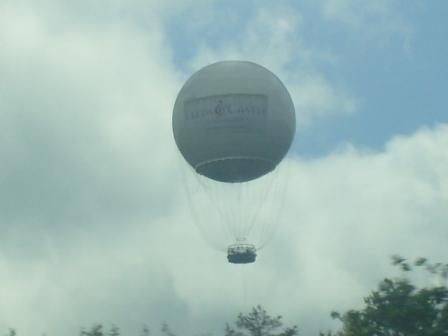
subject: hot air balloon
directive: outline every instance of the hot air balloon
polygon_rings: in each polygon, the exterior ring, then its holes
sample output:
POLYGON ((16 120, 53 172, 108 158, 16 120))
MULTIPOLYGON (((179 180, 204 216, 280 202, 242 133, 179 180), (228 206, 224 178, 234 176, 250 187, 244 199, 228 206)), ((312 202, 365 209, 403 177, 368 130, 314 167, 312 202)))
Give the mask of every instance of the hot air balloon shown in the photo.
POLYGON ((195 178, 192 183, 186 183, 196 216, 201 221, 202 213, 215 214, 214 220, 204 220, 201 226, 202 231, 207 231, 211 228, 219 228, 222 235, 214 236, 226 245, 228 261, 232 263, 250 263, 255 261, 257 249, 263 244, 263 238, 257 243, 251 239, 257 229, 266 230, 270 223, 265 223, 259 214, 270 207, 273 189, 278 178, 276 169, 289 150, 295 133, 295 114, 293 102, 286 88, 277 76, 262 66, 248 61, 222 61, 207 66, 194 73, 186 82, 180 91, 174 105, 172 121, 174 138, 178 148, 195 178), (197 193, 202 193, 208 201, 197 204, 196 200, 197 193))

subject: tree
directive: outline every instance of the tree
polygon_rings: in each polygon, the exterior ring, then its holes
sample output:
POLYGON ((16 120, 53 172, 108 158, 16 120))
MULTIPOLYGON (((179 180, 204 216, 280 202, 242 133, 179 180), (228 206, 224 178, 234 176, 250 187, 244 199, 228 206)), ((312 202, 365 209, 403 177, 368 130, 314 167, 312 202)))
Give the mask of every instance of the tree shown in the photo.
POLYGON ((82 328, 80 334, 82 336, 118 336, 120 335, 120 331, 119 327, 114 324, 112 324, 112 325, 107 333, 103 329, 103 325, 101 324, 95 324, 87 331, 82 328))
MULTIPOLYGON (((360 310, 350 310, 343 314, 333 312, 332 317, 340 320, 343 324, 342 331, 334 334, 330 332, 326 336, 336 335, 341 336, 448 336, 448 289, 445 284, 448 277, 448 264, 437 263, 432 265, 424 258, 419 258, 413 263, 409 263, 406 259, 399 256, 392 256, 392 263, 400 268, 406 275, 395 279, 385 278, 379 285, 377 289, 364 299, 365 307, 360 310), (407 275, 415 270, 415 267, 422 267, 432 274, 438 277, 444 285, 431 286, 420 288, 415 285, 407 275)), ((321 332, 321 336, 326 335, 321 332)))
POLYGON ((171 330, 169 326, 165 321, 162 325, 161 330, 163 336, 175 336, 175 335, 171 330))
POLYGON ((110 329, 109 333, 107 334, 110 336, 118 336, 120 335, 120 331, 118 327, 117 326, 113 324, 110 329))
POLYGON ((297 326, 281 328, 283 327, 282 316, 270 317, 267 312, 259 305, 252 309, 252 311, 246 315, 241 313, 239 314, 235 323, 235 327, 231 327, 227 323, 225 331, 225 336, 293 336, 298 335, 297 326))
POLYGON ((150 335, 150 331, 149 327, 145 324, 142 326, 141 335, 142 336, 148 336, 150 335))
POLYGON ((81 336, 104 336, 103 325, 101 324, 94 324, 89 331, 81 330, 81 336))
POLYGON ((90 330, 86 331, 83 329, 81 329, 81 336, 104 336, 103 327, 103 325, 101 324, 94 324, 90 330))

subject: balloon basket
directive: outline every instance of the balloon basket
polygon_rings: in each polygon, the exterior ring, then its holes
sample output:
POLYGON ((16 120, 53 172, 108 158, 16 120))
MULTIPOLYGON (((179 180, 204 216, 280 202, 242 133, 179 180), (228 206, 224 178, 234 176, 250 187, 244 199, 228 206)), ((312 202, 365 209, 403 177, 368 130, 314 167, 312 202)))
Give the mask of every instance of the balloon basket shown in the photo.
POLYGON ((229 263, 238 264, 246 264, 255 262, 256 258, 256 248, 254 245, 246 243, 235 243, 237 244, 230 245, 227 250, 228 255, 227 256, 229 263))

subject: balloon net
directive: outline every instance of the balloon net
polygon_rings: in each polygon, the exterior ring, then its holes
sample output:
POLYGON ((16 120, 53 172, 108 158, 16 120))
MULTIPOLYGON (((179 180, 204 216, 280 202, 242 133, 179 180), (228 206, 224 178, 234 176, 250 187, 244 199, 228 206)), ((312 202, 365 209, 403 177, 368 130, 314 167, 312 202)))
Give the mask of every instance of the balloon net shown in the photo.
POLYGON ((229 246, 236 243, 245 243, 252 244, 258 249, 264 247, 272 237, 274 232, 280 221, 287 183, 287 165, 281 164, 273 171, 257 179, 246 182, 234 183, 219 182, 208 178, 197 173, 187 163, 182 163, 183 179, 189 204, 195 223, 210 246, 221 251, 226 251, 229 246))

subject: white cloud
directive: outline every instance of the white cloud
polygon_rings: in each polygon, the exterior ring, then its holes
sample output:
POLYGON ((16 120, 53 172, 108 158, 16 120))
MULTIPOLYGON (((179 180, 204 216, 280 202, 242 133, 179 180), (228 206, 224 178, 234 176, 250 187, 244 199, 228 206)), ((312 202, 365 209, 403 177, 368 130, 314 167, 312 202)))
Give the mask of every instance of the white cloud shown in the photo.
MULTIPOLYGON (((395 251, 411 257, 421 255, 440 260, 446 256, 448 177, 448 130, 446 126, 420 130, 411 136, 393 138, 382 152, 367 152, 348 146, 329 156, 309 161, 290 157, 288 203, 282 216, 284 221, 273 243, 261 251, 256 264, 243 269, 227 264, 223 254, 209 249, 194 226, 181 191, 176 151, 171 132, 171 110, 176 92, 181 83, 177 71, 171 64, 171 52, 157 23, 141 28, 125 20, 104 24, 73 20, 75 15, 62 25, 48 10, 10 3, 0 8, 0 45, 7 48, 0 55, 0 157, 0 225, 2 229, 0 240, 0 302, 0 330, 15 326, 20 334, 76 334, 81 325, 88 326, 95 322, 116 323, 131 335, 145 322, 154 328, 165 319, 180 333, 191 334, 213 329, 221 331, 225 321, 231 321, 239 310, 261 303, 274 313, 283 313, 289 322, 298 323, 305 335, 332 324, 328 315, 331 310, 351 307, 388 272, 387 257, 395 251)), ((217 58, 241 55, 265 63, 290 81, 297 107, 316 111, 307 120, 340 111, 351 113, 354 101, 311 66, 302 82, 287 72, 296 42, 291 34, 300 24, 300 20, 284 11, 265 18, 266 12, 260 11, 241 38, 217 50, 206 48, 198 57, 197 64, 217 58)))
POLYGON ((348 145, 327 157, 311 160, 289 158, 287 205, 277 220, 282 222, 273 243, 259 253, 259 259, 255 265, 247 267, 244 274, 234 273, 224 261, 224 256, 211 260, 201 259, 200 265, 188 264, 183 266, 194 273, 207 269, 203 277, 195 277, 192 283, 181 276, 178 289, 193 306, 202 307, 209 301, 201 299, 205 294, 213 302, 231 308, 248 309, 250 305, 261 303, 272 311, 284 313, 289 323, 298 323, 304 334, 316 334, 321 330, 335 326, 328 314, 333 310, 344 310, 362 305, 362 297, 368 294, 383 277, 399 275, 389 264, 389 256, 398 253, 410 258, 425 256, 438 261, 443 260, 448 252, 446 245, 448 210, 446 206, 448 199, 448 157, 446 150, 448 139, 448 125, 441 125, 431 129, 422 129, 410 136, 392 138, 382 152, 371 152, 348 145), (225 284, 219 291, 217 278, 225 284))
POLYGON ((223 42, 217 50, 212 49, 206 45, 203 46, 203 50, 199 52, 193 64, 195 68, 218 60, 246 58, 265 65, 273 70, 274 72, 279 71, 286 65, 291 62, 296 47, 300 46, 300 42, 296 40, 295 32, 300 21, 299 13, 291 13, 284 10, 278 10, 271 12, 266 8, 259 8, 255 16, 247 21, 242 33, 231 40, 223 42))
POLYGON ((240 59, 249 60, 265 66, 279 76, 288 88, 295 104, 297 116, 297 123, 299 127, 305 127, 320 120, 331 117, 347 116, 357 111, 357 99, 348 92, 335 83, 326 78, 324 73, 320 72, 314 64, 320 61, 333 62, 333 57, 308 47, 302 40, 301 31, 302 20, 299 12, 294 9, 278 7, 274 8, 267 6, 258 9, 255 16, 246 21, 242 33, 229 40, 224 41, 214 48, 206 44, 201 47, 192 63, 191 69, 196 70, 210 63, 227 59, 240 59))
POLYGON ((343 89, 337 88, 324 78, 318 75, 312 76, 305 76, 296 83, 289 86, 290 92, 294 100, 296 110, 299 118, 298 122, 301 127, 307 126, 311 123, 333 116, 338 116, 351 115, 357 111, 358 104, 357 100, 346 93, 343 89))
POLYGON ((441 125, 433 129, 422 129, 412 136, 392 138, 383 152, 367 152, 348 146, 327 157, 311 161, 295 161, 288 197, 290 202, 286 220, 289 224, 283 231, 277 247, 293 246, 284 260, 298 260, 287 274, 297 279, 298 286, 296 290, 291 290, 291 302, 300 302, 303 309, 297 308, 305 317, 309 314, 309 306, 316 307, 313 312, 334 309, 345 309, 362 304, 361 297, 369 292, 381 278, 392 273, 386 263, 389 256, 396 253, 412 258, 427 256, 435 260, 443 260, 448 252, 444 242, 448 234, 446 223, 448 216, 447 204, 448 196, 448 156, 445 149, 448 141, 448 125, 441 125))
MULTIPOLYGON (((99 321, 123 322, 127 326, 165 319, 167 311, 156 307, 178 299, 169 287, 170 277, 156 259, 148 263, 141 251, 132 250, 148 228, 160 226, 159 222, 176 202, 176 154, 171 132, 171 107, 179 82, 170 62, 170 51, 164 43, 162 33, 153 26, 144 31, 119 20, 113 24, 94 25, 65 16, 68 20, 60 24, 54 12, 21 4, 1 4, 0 17, 0 44, 4 47, 0 56, 1 85, 0 112, 2 141, 0 146, 1 164, 0 219, 2 230, 0 254, 0 276, 4 285, 1 295, 0 328, 17 327, 20 333, 77 333, 80 326, 99 321), (133 305, 139 305, 139 317, 125 319, 133 305), (123 241, 131 245, 123 250, 123 241), (129 233, 134 238, 124 238, 129 233), (153 279, 151 272, 158 274, 153 279)), ((144 245, 136 245, 152 255, 154 242, 159 236, 155 233, 145 237, 144 245)))

